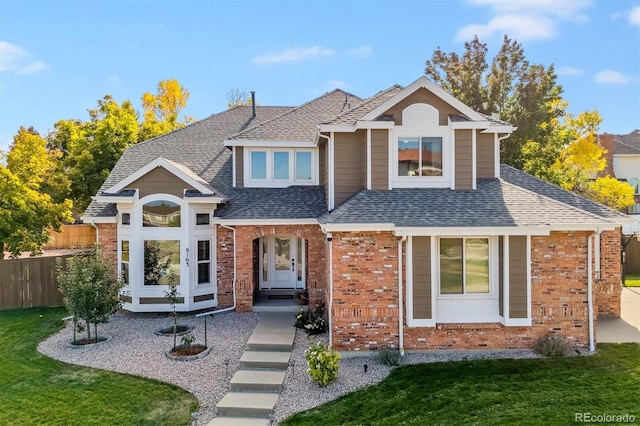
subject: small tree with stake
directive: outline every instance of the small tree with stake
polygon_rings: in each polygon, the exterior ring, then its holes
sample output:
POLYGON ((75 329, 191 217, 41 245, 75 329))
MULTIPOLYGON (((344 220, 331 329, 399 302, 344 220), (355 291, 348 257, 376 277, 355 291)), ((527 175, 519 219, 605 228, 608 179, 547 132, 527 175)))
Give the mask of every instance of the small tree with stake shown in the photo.
POLYGON ((168 285, 168 289, 165 293, 165 298, 171 303, 172 311, 172 316, 174 321, 173 326, 173 348, 177 347, 177 331, 178 325, 177 323, 178 315, 176 311, 176 304, 179 302, 180 294, 177 289, 176 280, 176 275, 174 271, 170 271, 167 276, 168 285))
POLYGON ((94 324, 94 341, 98 343, 97 324, 108 322, 109 317, 119 309, 121 305, 118 296, 122 283, 115 272, 102 258, 96 247, 91 253, 75 256, 67 260, 66 269, 63 261, 58 261, 56 267, 59 286, 66 308, 74 319, 74 343, 76 342, 75 335, 75 329, 87 331, 86 343, 92 343, 90 325, 94 324), (78 319, 84 320, 85 325, 81 326, 77 323, 78 319))

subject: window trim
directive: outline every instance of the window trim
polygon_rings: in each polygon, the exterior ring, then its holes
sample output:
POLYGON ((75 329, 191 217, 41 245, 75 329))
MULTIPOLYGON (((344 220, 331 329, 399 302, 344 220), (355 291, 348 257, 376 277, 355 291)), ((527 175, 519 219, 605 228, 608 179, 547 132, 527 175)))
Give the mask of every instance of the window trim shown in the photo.
POLYGON ((389 152, 389 173, 391 180, 391 188, 450 188, 454 172, 454 155, 451 129, 447 126, 398 126, 389 132, 390 141, 389 152), (422 138, 441 138, 442 142, 442 176, 399 176, 398 173, 398 147, 400 138, 418 138, 421 144, 422 138))
POLYGON ((196 253, 195 257, 196 263, 196 268, 195 287, 198 287, 206 285, 211 285, 213 280, 212 279, 212 266, 213 254, 212 252, 214 247, 211 241, 211 238, 201 238, 196 235, 196 253), (209 265, 209 282, 199 282, 199 272, 200 264, 205 264, 205 263, 209 265), (209 253, 209 258, 205 260, 199 260, 199 248, 198 246, 200 242, 207 242, 209 246, 208 255, 209 253))
POLYGON ((318 173, 319 167, 319 157, 317 148, 297 148, 249 147, 243 150, 244 162, 244 187, 269 187, 282 188, 294 185, 304 185, 313 186, 318 185, 319 179, 318 173), (251 174, 252 168, 252 161, 251 157, 253 152, 266 152, 266 179, 253 179, 251 174), (311 154, 311 179, 297 179, 297 152, 307 152, 311 154), (289 177, 286 179, 275 179, 274 158, 276 153, 283 152, 288 153, 288 167, 289 177))

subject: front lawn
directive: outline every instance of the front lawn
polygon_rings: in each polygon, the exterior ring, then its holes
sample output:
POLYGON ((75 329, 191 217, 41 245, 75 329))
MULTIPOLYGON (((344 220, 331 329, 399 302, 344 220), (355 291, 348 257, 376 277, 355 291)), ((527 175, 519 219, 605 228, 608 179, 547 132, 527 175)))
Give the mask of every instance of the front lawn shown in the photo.
POLYGON ((190 414, 199 407, 196 398, 181 388, 160 382, 121 374, 66 364, 39 354, 36 349, 38 342, 60 329, 65 312, 63 308, 36 308, 21 310, 0 311, 0 425, 11 425, 187 425, 191 419, 190 414))
POLYGON ((350 394, 304 413, 299 413, 285 420, 281 425, 444 425, 457 424, 506 425, 575 424, 576 413, 589 413, 593 415, 633 415, 636 422, 640 421, 640 344, 600 344, 598 355, 571 358, 518 360, 483 360, 415 365, 394 369, 388 378, 379 384, 350 394))
POLYGON ((623 284, 628 287, 640 287, 640 275, 627 275, 623 284))

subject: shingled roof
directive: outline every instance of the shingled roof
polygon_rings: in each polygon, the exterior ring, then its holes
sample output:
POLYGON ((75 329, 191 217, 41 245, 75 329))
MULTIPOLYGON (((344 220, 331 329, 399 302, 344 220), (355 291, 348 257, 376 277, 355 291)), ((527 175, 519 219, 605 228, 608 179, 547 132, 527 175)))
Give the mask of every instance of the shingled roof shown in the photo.
POLYGON ((337 125, 344 124, 351 125, 364 116, 388 100, 401 91, 403 87, 399 85, 395 85, 387 89, 378 93, 370 98, 367 99, 360 104, 355 106, 349 110, 345 111, 336 117, 328 121, 321 123, 324 124, 337 125))
POLYGON ((640 155, 640 130, 637 129, 626 135, 614 135, 614 155, 640 155))
POLYGON ((353 106, 364 101, 360 98, 338 88, 315 99, 261 124, 228 137, 228 140, 279 141, 304 142, 315 142, 318 130, 318 124, 324 121, 329 120, 346 111, 353 106))

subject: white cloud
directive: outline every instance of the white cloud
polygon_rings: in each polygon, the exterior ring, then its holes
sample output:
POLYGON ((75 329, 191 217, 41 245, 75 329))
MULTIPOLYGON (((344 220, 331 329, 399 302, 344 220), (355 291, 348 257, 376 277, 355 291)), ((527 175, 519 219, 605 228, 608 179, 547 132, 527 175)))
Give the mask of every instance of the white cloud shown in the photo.
POLYGON ((506 34, 519 41, 535 39, 544 39, 552 37, 555 31, 555 25, 550 19, 516 14, 506 14, 497 16, 486 24, 473 24, 465 26, 458 31, 456 38, 459 41, 468 41, 476 35, 481 39, 506 34))
POLYGON ((582 11, 591 5, 592 0, 467 0, 471 5, 490 7, 493 17, 486 23, 475 23, 461 28, 456 35, 456 40, 467 41, 475 35, 480 38, 506 34, 518 40, 547 39, 553 37, 556 33, 559 22, 566 21, 581 23, 588 22, 588 16, 582 11))
POLYGON ((581 75, 585 73, 581 70, 573 67, 559 67, 557 71, 559 75, 581 75))
POLYGON ((609 70, 604 70, 596 73, 596 80, 598 83, 611 84, 628 84, 631 80, 629 77, 617 71, 609 70))
POLYGON ((0 41, 0 72, 13 72, 19 74, 29 74, 48 69, 48 65, 41 61, 35 61, 31 59, 31 54, 20 46, 4 41, 0 41))
POLYGON ((346 50, 346 55, 351 56, 357 59, 362 59, 367 57, 371 55, 372 51, 372 47, 370 46, 362 46, 355 48, 346 50))
POLYGON ((628 20, 630 24, 640 27, 640 6, 635 6, 635 7, 631 9, 628 16, 628 20))
POLYGON ((259 64, 270 64, 286 62, 298 62, 311 59, 332 56, 337 52, 333 49, 327 48, 320 46, 314 46, 307 48, 301 48, 297 47, 277 52, 270 52, 264 55, 254 58, 252 62, 259 64))

